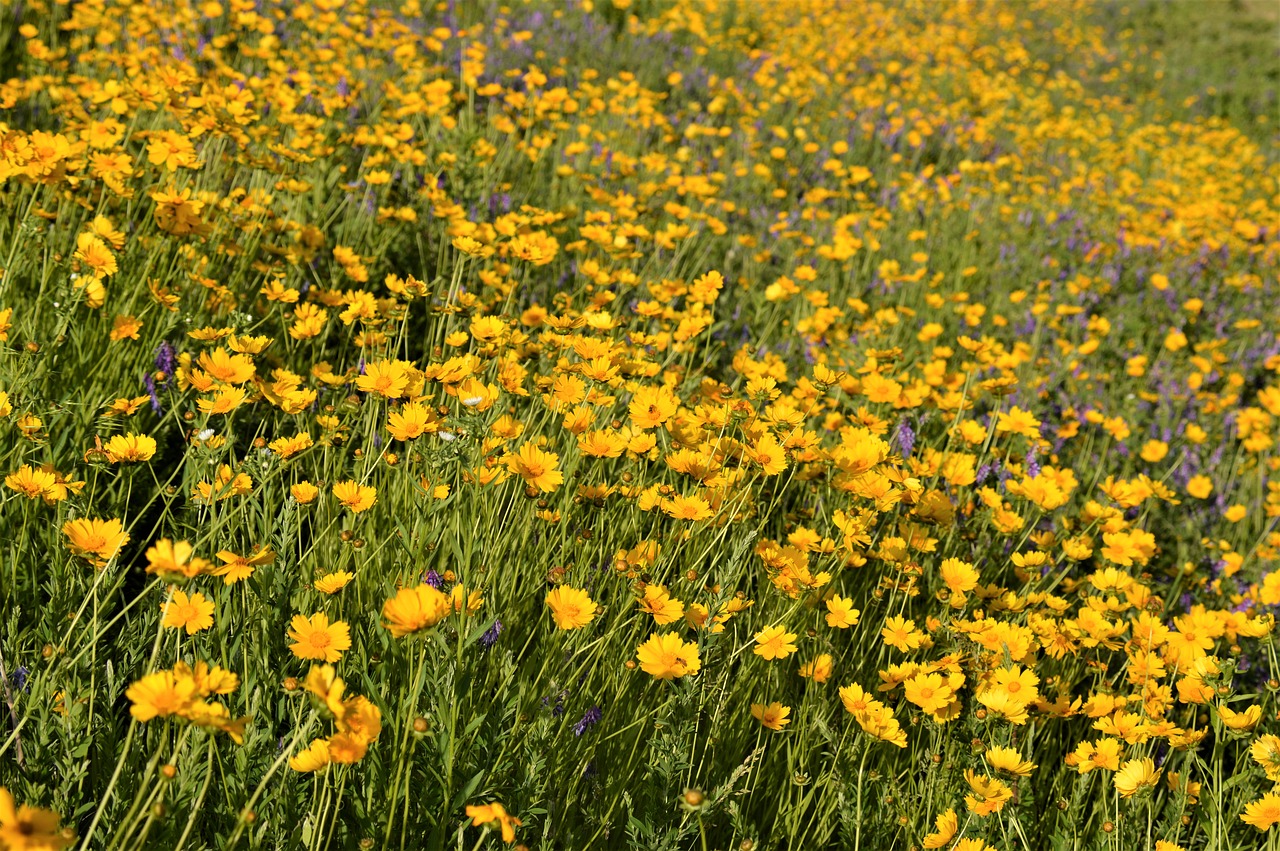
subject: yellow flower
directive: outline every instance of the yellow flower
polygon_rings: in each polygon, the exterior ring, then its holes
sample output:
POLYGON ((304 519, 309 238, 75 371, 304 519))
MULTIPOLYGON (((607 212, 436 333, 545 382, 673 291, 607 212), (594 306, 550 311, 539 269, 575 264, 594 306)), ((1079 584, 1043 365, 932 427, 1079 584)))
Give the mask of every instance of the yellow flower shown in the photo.
POLYGON ((370 742, 363 736, 345 732, 332 735, 328 741, 329 757, 332 762, 340 764, 353 764, 361 760, 367 752, 370 742))
POLYGON ((133 340, 139 340, 139 332, 143 326, 142 322, 134 316, 118 315, 113 319, 113 327, 109 335, 110 340, 117 342, 128 339, 133 340))
POLYGON ((199 593, 194 593, 189 596, 181 590, 174 589, 170 602, 161 605, 164 614, 163 627, 185 629, 188 635, 192 635, 213 625, 214 604, 199 593))
POLYGON ((680 600, 672 599, 666 587, 661 585, 651 584, 645 587, 643 595, 638 602, 641 611, 651 614, 658 625, 666 625, 680 620, 684 615, 684 605, 680 600))
POLYGON ((876 701, 871 701, 867 709, 863 711, 855 712, 853 716, 865 733, 873 737, 890 743, 900 748, 907 748, 907 739, 905 733, 894 716, 892 709, 876 701))
POLYGON ((401 441, 413 440, 425 433, 436 433, 441 423, 434 410, 417 402, 405 405, 389 415, 387 429, 394 438, 401 441))
POLYGON ((992 678, 993 688, 998 689, 1004 689, 1013 701, 1026 705, 1038 699, 1038 690, 1039 678, 1030 670, 1025 670, 1016 665, 996 669, 992 678))
POLYGON ((34 469, 30 465, 22 464, 18 471, 7 476, 5 480, 6 486, 30 499, 43 498, 47 503, 51 504, 59 500, 55 498, 57 491, 57 477, 52 471, 43 469, 34 469))
POLYGON ((369 742, 375 741, 380 734, 382 728, 381 713, 377 706, 363 696, 356 695, 343 702, 341 716, 336 716, 341 731, 369 742))
POLYGON ((845 710, 851 714, 867 711, 873 704, 878 706, 878 701, 874 700, 858 683, 839 688, 839 695, 845 710))
POLYGON ((521 820, 508 814, 500 803, 494 802, 489 804, 477 805, 467 805, 466 810, 466 815, 471 818, 473 826, 491 826, 497 822, 504 842, 511 845, 515 840, 515 832, 514 828, 522 824, 521 820))
POLYGON ((713 514, 710 503, 698 495, 691 496, 677 495, 671 499, 664 501, 662 507, 664 513, 678 520, 699 521, 710 518, 713 514))
POLYGON ((176 675, 174 671, 162 671, 146 676, 131 685, 125 695, 131 702, 130 713, 137 721, 144 722, 155 718, 185 714, 196 699, 195 681, 189 676, 176 675))
POLYGON ((925 836, 922 843, 924 849, 938 849, 947 846, 954 837, 958 829, 958 817, 954 809, 949 809, 936 817, 935 822, 935 831, 925 836))
POLYGON ((1213 492, 1213 482, 1207 475, 1196 475, 1189 480, 1186 487, 1188 495, 1198 499, 1205 499, 1213 492))
POLYGON ((755 703, 751 704, 751 713, 765 728, 772 730, 779 731, 790 722, 789 716, 791 711, 790 707, 785 706, 779 702, 775 701, 767 705, 755 703))
POLYGON ((814 682, 821 684, 828 681, 833 671, 833 657, 829 654, 820 654, 817 658, 802 665, 799 671, 800 676, 804 678, 812 678, 814 682))
POLYGON ((194 556, 193 546, 185 541, 175 542, 169 539, 160 539, 145 553, 148 560, 147 572, 154 573, 166 578, 175 579, 180 577, 188 579, 208 571, 211 566, 205 559, 194 556))
POLYGON ((224 584, 230 585, 248 578, 254 573, 257 567, 274 563, 276 555, 270 548, 264 547, 247 556, 243 556, 229 550, 219 551, 215 556, 224 563, 212 570, 211 574, 223 577, 224 584))
POLYGON ((1096 768, 1114 771, 1119 769, 1122 746, 1119 740, 1105 736, 1095 744, 1085 741, 1079 743, 1073 753, 1067 756, 1067 763, 1076 767, 1078 773, 1085 774, 1096 768))
POLYGON ((784 626, 770 626, 754 635, 755 646, 752 652, 768 661, 785 658, 797 650, 797 646, 793 643, 798 635, 787 632, 784 626))
POLYGON ((356 379, 356 387, 361 391, 375 393, 389 399, 396 399, 402 396, 410 381, 409 364, 399 361, 384 361, 366 364, 365 373, 356 379))
POLYGON ((1007 412, 1001 412, 998 417, 996 429, 998 433, 1006 433, 1019 434, 1032 439, 1038 438, 1040 434, 1039 430, 1041 422, 1030 413, 1014 406, 1007 412))
POLYGON ((1256 801, 1249 803, 1246 807, 1244 813, 1240 815, 1241 820, 1261 831, 1267 831, 1280 822, 1280 793, 1272 791, 1256 801))
POLYGON ((18 806, 13 796, 7 788, 0 787, 0 847, 10 851, 59 851, 72 845, 76 839, 74 832, 60 827, 60 816, 56 812, 25 805, 18 806))
POLYGON ((1274 782, 1280 782, 1280 736, 1273 734, 1266 734, 1261 736, 1251 745, 1250 752, 1253 759, 1262 767, 1268 778, 1274 782))
POLYGON ((940 572, 942 579, 952 593, 957 594, 966 593, 972 590, 978 585, 979 573, 972 564, 955 558, 947 558, 941 563, 940 572))
POLYGON ((906 699, 928 713, 935 713, 949 705, 954 695, 953 691, 940 674, 918 674, 905 681, 904 690, 906 699))
POLYGON ((585 591, 567 586, 558 586, 547 595, 546 604, 551 610, 554 622, 560 630, 571 630, 581 628, 589 624, 596 614, 597 606, 585 591))
POLYGON ((1132 796, 1142 789, 1154 786, 1158 781, 1162 771, 1155 768, 1154 761, 1149 758, 1128 760, 1113 777, 1114 784, 1121 797, 1128 798, 1132 796))
POLYGON ((66 522, 61 530, 68 539, 68 547, 73 555, 84 559, 96 567, 103 567, 118 554, 120 550, 129 540, 129 535, 124 530, 122 521, 118 519, 107 520, 82 518, 66 522))
POLYGON ((339 571, 333 573, 327 574, 315 580, 314 586, 317 591, 326 594, 334 594, 343 588, 354 578, 354 574, 344 571, 339 571))
POLYGON ((338 661, 346 650, 350 649, 351 645, 349 627, 344 621, 334 621, 332 624, 324 613, 317 613, 308 618, 300 614, 293 617, 288 635, 294 642, 289 648, 295 657, 302 659, 313 659, 332 663, 338 661))
POLYGON ((300 504, 308 504, 315 500, 319 493, 319 489, 309 482, 304 481, 291 486, 290 491, 292 497, 300 504))
POLYGON ((151 436, 130 434, 113 436, 104 447, 109 463, 132 462, 141 462, 149 460, 154 456, 157 446, 156 441, 151 436))
POLYGON ((996 770, 1022 777, 1029 776, 1037 766, 1029 761, 1023 759, 1016 749, 1000 746, 988 748, 984 756, 989 765, 996 770))
POLYGON ((921 646, 924 636, 916 630, 915 622, 899 616, 895 616, 886 620, 881 635, 885 644, 905 652, 917 649, 921 646))
POLYGON ((679 410, 679 401, 671 390, 665 386, 659 387, 645 386, 636 391, 629 405, 628 411, 633 424, 642 430, 654 428, 666 422, 679 410))
POLYGON ((324 703, 325 707, 336 719, 340 719, 344 716, 346 709, 343 703, 343 694, 345 686, 343 680, 337 677, 334 666, 327 665, 313 665, 308 672, 304 685, 305 689, 324 703))
POLYGON ((987 689, 978 694, 978 700, 983 706, 1008 720, 1015 725, 1021 725, 1026 723, 1028 719, 1027 704, 1012 695, 1002 687, 996 687, 987 689))
POLYGON ((560 457, 555 453, 543 451, 530 443, 524 443, 516 453, 509 453, 503 458, 503 462, 512 473, 520 476, 526 484, 544 493, 552 492, 564 482, 563 473, 556 468, 560 457))
POLYGON ((385 602, 382 613, 385 625, 395 638, 400 638, 410 634, 433 627, 449 614, 451 607, 450 597, 430 585, 421 584, 416 586, 402 589, 392 598, 385 602))
POLYGON ((671 679, 697 674, 701 666, 697 645, 693 643, 686 643, 675 633, 655 634, 638 648, 637 655, 642 670, 658 679, 671 679))
POLYGON ((960 840, 952 847, 951 851, 998 851, 994 847, 987 844, 984 840, 977 838, 965 838, 960 840))
POLYGON ((220 501, 251 493, 253 486, 252 478, 245 472, 233 472, 229 464, 220 465, 212 483, 203 481, 198 482, 193 492, 193 497, 196 501, 207 503, 216 500, 220 501))
POLYGON ((465 612, 468 616, 477 613, 483 605, 484 601, 482 589, 472 589, 469 593, 464 585, 460 583, 453 586, 450 594, 451 602, 451 612, 460 613, 465 612))
POLYGON ((1262 715, 1261 705, 1256 704, 1248 707, 1243 711, 1237 712, 1224 705, 1218 707, 1219 714, 1224 724, 1232 730, 1243 731, 1251 730, 1260 722, 1262 715))
POLYGON ((330 764, 329 746, 327 741, 323 739, 316 739, 311 742, 309 746, 290 758, 289 763, 290 768, 296 771, 306 773, 323 771, 330 764))
POLYGON ((1006 803, 1012 798, 1012 790, 999 779, 977 774, 971 769, 966 769, 964 776, 972 792, 964 798, 968 809, 981 817, 1001 811, 1006 803))
POLYGON ((308 433, 303 432, 297 435, 280 437, 268 443, 268 448, 284 459, 288 459, 313 445, 313 440, 308 433))
POLYGON ((247 382, 255 375, 256 368, 251 357, 243 354, 233 354, 229 350, 220 348, 209 352, 202 352, 197 360, 202 371, 216 381, 237 385, 247 382))
POLYGON ((831 627, 842 629, 854 626, 859 622, 860 610, 854 608, 852 598, 845 598, 836 594, 826 601, 826 606, 828 610, 826 617, 826 624, 831 627))
POLYGON ((96 278, 100 278, 116 274, 119 270, 115 257, 104 242, 95 234, 88 232, 77 235, 77 248, 73 256, 87 267, 91 274, 96 278))
POLYGON ((364 512, 376 503, 376 489, 371 486, 361 485, 357 482, 349 480, 335 483, 332 492, 341 504, 356 514, 364 512))

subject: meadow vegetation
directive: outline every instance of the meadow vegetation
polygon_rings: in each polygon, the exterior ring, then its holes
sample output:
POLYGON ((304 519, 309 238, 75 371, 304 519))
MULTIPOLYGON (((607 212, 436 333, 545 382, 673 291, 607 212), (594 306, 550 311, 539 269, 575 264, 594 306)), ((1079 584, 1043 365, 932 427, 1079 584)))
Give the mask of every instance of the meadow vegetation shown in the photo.
POLYGON ((1280 216, 1275 43, 1246 5, 1026 2, 275 0, 27 0, 0 15, 0 849, 776 849, 1247 849, 1280 847, 1280 675, 1274 620, 1280 601, 1280 341, 1277 324, 1280 216))

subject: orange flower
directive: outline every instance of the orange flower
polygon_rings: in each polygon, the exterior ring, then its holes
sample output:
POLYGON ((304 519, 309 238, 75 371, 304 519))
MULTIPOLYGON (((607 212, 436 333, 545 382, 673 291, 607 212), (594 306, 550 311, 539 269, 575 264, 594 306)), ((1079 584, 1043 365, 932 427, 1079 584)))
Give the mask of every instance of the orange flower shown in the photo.
POLYGON ((343 481, 335 484, 332 492, 342 505, 357 514, 365 511, 376 503, 376 489, 371 486, 362 485, 354 481, 343 481))
POLYGON ((401 589, 394 597, 386 601, 383 608, 384 624, 394 637, 398 638, 433 627, 447 616, 452 609, 450 597, 430 585, 422 584, 413 587, 401 589))
POLYGON ((68 539, 68 547, 73 555, 84 559, 97 568, 103 567, 118 554, 120 550, 129 540, 129 535, 124 530, 122 521, 118 519, 105 520, 99 519, 76 519, 65 523, 62 530, 68 539))

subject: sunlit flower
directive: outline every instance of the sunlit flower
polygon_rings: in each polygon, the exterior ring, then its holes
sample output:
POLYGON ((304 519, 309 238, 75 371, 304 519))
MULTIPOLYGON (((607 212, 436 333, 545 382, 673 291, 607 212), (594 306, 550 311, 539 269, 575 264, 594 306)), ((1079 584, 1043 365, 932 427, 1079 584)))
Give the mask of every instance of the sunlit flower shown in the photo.
POLYGON ((776 701, 767 705, 756 703, 751 704, 751 715, 767 729, 778 731, 790 723, 790 717, 791 709, 776 701))
POLYGON ((84 559, 96 567, 103 567, 118 554, 120 550, 129 540, 129 534, 125 532, 122 521, 118 519, 105 520, 99 519, 75 519, 64 524, 62 530, 68 541, 68 547, 73 555, 84 559))
POLYGON ((672 679, 695 674, 700 670, 701 666, 697 645, 693 643, 686 643, 675 633, 655 634, 638 648, 637 655, 642 670, 658 679, 672 679))
POLYGON ((337 482, 333 487, 333 495, 341 504, 352 512, 357 514, 366 511, 377 502, 377 493, 374 487, 360 484, 353 481, 337 482))
POLYGON ((546 604, 551 611, 553 619, 559 629, 566 630, 578 629, 586 626, 594 617, 598 608, 585 591, 567 586, 557 586, 547 595, 546 604))
POLYGON ((385 602, 382 612, 385 625, 394 638, 398 638, 433 627, 451 612, 451 603, 448 596, 430 585, 422 584, 399 590, 395 596, 385 602))
POLYGON ((164 614, 163 625, 170 628, 184 629, 189 636, 214 625, 214 604, 199 593, 188 595, 180 589, 173 589, 170 600, 161 607, 164 614))
POLYGON ((754 635, 755 645, 752 652, 768 661, 784 658, 795 652, 797 647, 794 643, 798 635, 790 633, 782 626, 770 626, 754 635))
POLYGON ((335 621, 331 623, 325 613, 316 613, 309 618, 302 615, 293 616, 288 636, 294 642, 289 648, 294 656, 301 659, 312 659, 332 663, 338 661, 346 650, 351 648, 351 639, 348 625, 342 621, 335 621))

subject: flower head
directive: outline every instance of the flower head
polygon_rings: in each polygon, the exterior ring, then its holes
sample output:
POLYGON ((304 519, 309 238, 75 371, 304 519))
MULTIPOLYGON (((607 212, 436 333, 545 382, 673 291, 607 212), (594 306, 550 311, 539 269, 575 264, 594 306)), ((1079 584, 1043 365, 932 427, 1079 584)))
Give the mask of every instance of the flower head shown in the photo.
POLYGON ((382 613, 386 627, 392 633, 393 637, 398 638, 433 627, 450 613, 452 606, 450 597, 432 586, 423 584, 401 589, 395 596, 385 602, 382 613))
POLYGON ((673 679, 698 673, 701 666, 697 644, 683 641, 676 633, 655 634, 638 648, 637 655, 642 670, 658 679, 673 679))
POLYGON ((515 840, 515 828, 522 824, 521 820, 510 815, 500 803, 494 802, 489 804, 477 805, 467 805, 465 814, 472 819, 473 826, 497 826, 501 833, 504 842, 511 845, 515 840))
POLYGON ((1280 822, 1280 793, 1273 791, 1246 805, 1245 810, 1240 816, 1241 820, 1260 831, 1267 831, 1280 822))
POLYGON ((797 647, 794 643, 798 635, 789 632, 782 626, 770 626, 754 635, 755 645, 752 652, 768 661, 785 658, 796 651, 797 647))
POLYGON ((188 635, 192 635, 213 625, 214 604, 199 593, 193 593, 189 596, 182 590, 174 589, 170 600, 161 606, 164 615, 163 627, 185 629, 188 635))
POLYGON ((296 658, 318 660, 331 663, 338 661, 346 650, 351 648, 349 625, 342 621, 335 621, 331 623, 325 613, 316 613, 309 618, 302 615, 293 616, 288 636, 294 643, 290 645, 290 650, 296 658))
POLYGON ((59 851, 75 843, 76 835, 69 829, 60 828, 60 816, 55 812, 26 805, 18 806, 13 796, 7 788, 0 787, 0 847, 10 851, 59 851))
POLYGON ((751 704, 751 715, 767 729, 779 731, 789 723, 790 707, 785 706, 779 702, 775 701, 767 705, 756 703, 751 704))
POLYGON ((1128 798, 1133 796, 1141 790, 1155 786, 1162 772, 1156 769, 1153 760, 1149 758, 1131 760, 1125 763, 1114 776, 1114 784, 1121 797, 1128 798))
POLYGON ((546 604, 550 609, 557 628, 564 630, 579 629, 589 624, 596 614, 597 606, 585 591, 567 586, 558 586, 547 595, 546 604))
POLYGON ((108 459, 111 463, 132 462, 142 462, 150 460, 155 454, 157 446, 155 439, 147 435, 137 435, 130 433, 126 435, 115 435, 105 444, 104 449, 108 459))
POLYGON ((354 481, 343 481, 335 484, 333 488, 333 494, 344 507, 357 514, 366 511, 376 503, 376 489, 371 486, 362 485, 354 481))
POLYGON ((118 554, 120 550, 129 540, 129 534, 125 532, 122 521, 118 519, 107 520, 82 518, 66 522, 62 530, 68 541, 68 547, 73 555, 84 559, 96 567, 103 567, 118 554))

